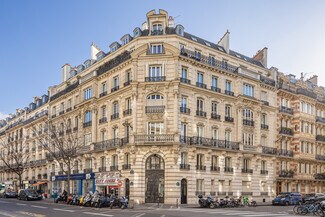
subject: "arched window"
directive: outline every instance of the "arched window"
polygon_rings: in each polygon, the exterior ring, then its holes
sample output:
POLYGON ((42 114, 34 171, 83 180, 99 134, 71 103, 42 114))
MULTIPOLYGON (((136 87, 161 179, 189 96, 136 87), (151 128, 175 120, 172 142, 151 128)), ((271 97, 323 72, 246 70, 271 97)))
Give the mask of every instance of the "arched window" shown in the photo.
POLYGON ((243 119, 252 120, 253 120, 253 112, 249 109, 245 108, 244 110, 243 108, 243 119))
POLYGON ((86 123, 91 122, 92 118, 91 111, 86 111, 85 115, 84 116, 84 123, 86 123))
POLYGON ((184 36, 184 27, 181 25, 177 25, 176 28, 176 34, 182 36, 184 36))
POLYGON ((149 170, 153 170, 164 169, 164 162, 162 158, 158 155, 154 154, 149 157, 148 158, 146 162, 146 169, 149 170))

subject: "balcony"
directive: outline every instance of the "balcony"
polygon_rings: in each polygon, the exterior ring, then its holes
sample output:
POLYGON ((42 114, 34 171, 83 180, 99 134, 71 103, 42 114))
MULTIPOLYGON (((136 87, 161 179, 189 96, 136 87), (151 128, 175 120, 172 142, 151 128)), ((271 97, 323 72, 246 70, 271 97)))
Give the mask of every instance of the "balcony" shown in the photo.
POLYGON ((193 145, 205 146, 215 148, 227 149, 232 150, 239 150, 239 143, 225 140, 220 140, 207 138, 201 137, 194 137, 180 136, 180 142, 184 144, 193 145))
POLYGON ((110 166, 110 171, 118 171, 118 166, 116 165, 112 166, 110 166))
POLYGON ((261 124, 261 129, 268 130, 269 128, 269 126, 265 124, 261 124))
POLYGON ((293 115, 293 109, 288 107, 282 106, 280 106, 280 112, 288 114, 293 115))
POLYGON ((86 128, 91 126, 92 124, 92 122, 90 121, 88 122, 83 123, 83 128, 86 128))
POLYGON ((301 94, 314 99, 317 99, 317 94, 316 94, 313 92, 303 88, 297 88, 296 92, 297 94, 301 94))
POLYGON ((286 178, 293 178, 294 172, 290 170, 282 170, 281 172, 280 170, 279 177, 286 178))
POLYGON ((151 134, 149 135, 135 135, 135 141, 136 143, 151 142, 173 142, 175 141, 175 137, 174 134, 151 134))
POLYGON ((64 114, 64 110, 62 111, 61 112, 60 110, 59 115, 63 115, 64 114))
POLYGON ((325 161, 325 156, 323 155, 316 155, 315 158, 315 160, 325 161))
POLYGON ((220 121, 221 120, 221 116, 218 114, 214 112, 212 113, 211 114, 211 119, 212 119, 220 121))
POLYGON ((212 191, 210 192, 210 196, 216 196, 216 192, 212 191))
POLYGON ((152 30, 151 33, 151 35, 163 35, 163 33, 164 35, 163 30, 152 30))
POLYGON ((165 111, 165 106, 161 105, 162 106, 146 106, 145 109, 145 113, 150 113, 148 114, 157 113, 164 113, 165 111))
POLYGON ((197 82, 196 81, 196 86, 202 88, 207 89, 207 85, 203 83, 197 82))
POLYGON ((268 170, 260 170, 260 174, 263 175, 268 175, 268 170))
POLYGON ((180 107, 180 112, 186 114, 190 114, 190 109, 186 107, 180 107))
POLYGON ((325 142, 325 136, 321 135, 316 135, 316 141, 325 142))
POLYGON ((317 116, 316 118, 316 122, 323 123, 325 123, 325 118, 323 117, 321 117, 317 116))
POLYGON ((262 104, 268 106, 269 106, 269 102, 267 101, 261 100, 262 104))
POLYGON ((290 136, 293 136, 293 130, 290 128, 285 127, 281 127, 280 130, 280 132, 278 133, 288 135, 290 136))
POLYGON ((186 78, 180 78, 180 82, 182 83, 191 84, 191 80, 190 80, 186 78))
POLYGON ((99 98, 103 97, 107 95, 107 91, 103 91, 105 92, 100 93, 99 98))
POLYGON ((106 123, 107 121, 107 117, 101 117, 103 118, 99 119, 99 124, 106 123))
POLYGON ((234 122, 234 118, 233 117, 225 116, 225 121, 228 122, 234 122))
POLYGON ((253 173, 253 169, 243 168, 242 169, 242 173, 248 173, 252 174, 253 173))
POLYGON ((241 192, 241 195, 244 196, 252 196, 253 194, 253 192, 241 192))
POLYGON ((260 76, 260 81, 264 83, 265 84, 275 87, 275 80, 268 78, 269 77, 260 76))
POLYGON ((284 149, 280 149, 279 152, 279 156, 292 157, 293 157, 293 151, 284 149))
POLYGON ((132 109, 128 109, 123 111, 123 116, 127 116, 132 114, 132 109))
POLYGON ((216 172, 220 172, 220 167, 218 166, 211 166, 210 169, 210 171, 216 172))
POLYGON ((246 119, 243 119, 243 125, 250 126, 254 126, 254 121, 246 119))
POLYGON ((230 96, 234 96, 234 92, 227 90, 225 90, 225 94, 230 96))
POLYGON ((200 117, 204 117, 205 118, 206 116, 206 112, 198 110, 196 111, 196 115, 200 117))
POLYGON ((119 113, 115 113, 111 115, 111 120, 114 120, 119 118, 119 113))
POLYGON ((124 82, 124 87, 125 87, 131 84, 132 80, 127 80, 129 81, 124 82))
POLYGON ((233 168, 231 167, 224 167, 224 172, 229 173, 233 173, 233 168))
POLYGON ((325 180, 325 174, 323 173, 316 173, 314 176, 315 179, 320 180, 325 180))
POLYGON ((207 65, 207 66, 216 68, 220 70, 229 72, 233 73, 237 73, 237 67, 230 64, 224 64, 224 62, 217 60, 211 61, 211 60, 208 56, 202 55, 198 56, 196 53, 196 52, 183 48, 182 48, 180 52, 180 55, 190 58, 203 64, 207 65))
POLYGON ((131 164, 123 164, 122 167, 123 170, 130 170, 131 168, 131 164))
POLYGON ((123 139, 115 138, 117 139, 112 139, 99 142, 95 143, 94 146, 94 151, 103 151, 111 149, 115 149, 115 148, 124 144, 123 141, 123 139))
POLYGON ((78 174, 79 172, 80 171, 76 169, 71 172, 74 174, 78 174))
POLYGON ((92 173, 92 168, 86 168, 85 170, 84 168, 84 173, 92 173))
POLYGON ((277 155, 277 148, 268 147, 266 146, 262 146, 262 153, 265 154, 277 155))
POLYGON ((221 93, 221 89, 217 87, 213 86, 211 86, 211 90, 215 92, 221 93))
POLYGON ((181 170, 190 170, 190 164, 181 164, 179 165, 181 170))
POLYGON ((99 169, 99 172, 106 172, 106 167, 99 167, 98 171, 99 169))
POLYGON ((278 88, 279 89, 285 90, 292 93, 296 93, 296 88, 293 87, 287 84, 281 83, 279 83, 278 88))
POLYGON ((206 171, 206 166, 202 165, 196 165, 196 170, 202 171, 206 171))
POLYGON ((166 80, 166 76, 159 76, 155 77, 145 77, 145 82, 162 82, 166 80))
POLYGON ((70 107, 66 109, 66 112, 68 112, 72 110, 72 108, 70 107))
POLYGON ((114 86, 116 87, 111 88, 111 93, 112 93, 119 90, 119 86, 114 86))

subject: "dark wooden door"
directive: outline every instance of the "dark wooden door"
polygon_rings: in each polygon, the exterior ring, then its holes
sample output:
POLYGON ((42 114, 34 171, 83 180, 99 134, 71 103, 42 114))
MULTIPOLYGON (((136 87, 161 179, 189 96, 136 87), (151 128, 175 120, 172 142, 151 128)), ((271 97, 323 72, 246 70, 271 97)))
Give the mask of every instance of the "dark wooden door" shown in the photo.
POLYGON ((126 179, 125 182, 125 196, 129 201, 130 197, 129 199, 130 191, 130 183, 129 179, 126 179))
POLYGON ((146 183, 145 202, 148 203, 164 203, 164 170, 160 169, 156 170, 146 170, 146 183))
POLYGON ((181 204, 187 204, 187 181, 186 179, 182 179, 181 182, 181 204))

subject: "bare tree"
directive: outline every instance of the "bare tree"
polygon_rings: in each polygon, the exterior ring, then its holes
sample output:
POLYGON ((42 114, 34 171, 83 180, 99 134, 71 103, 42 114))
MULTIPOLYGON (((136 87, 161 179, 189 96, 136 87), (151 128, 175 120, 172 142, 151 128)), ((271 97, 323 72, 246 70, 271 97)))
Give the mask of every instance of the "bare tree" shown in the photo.
POLYGON ((67 175, 68 189, 68 194, 70 190, 70 178, 74 160, 76 156, 78 151, 82 148, 83 144, 79 141, 78 128, 76 127, 72 129, 71 124, 71 119, 65 118, 64 116, 59 118, 55 119, 55 122, 49 121, 42 125, 44 129, 40 129, 40 126, 33 126, 33 132, 40 135, 37 136, 37 140, 42 147, 47 151, 47 161, 55 160, 60 166, 61 172, 67 175), (39 132, 46 131, 46 134, 39 132))
MULTIPOLYGON (((30 165, 29 161, 30 159, 30 152, 29 147, 25 146, 25 142, 24 140, 19 144, 17 141, 11 145, 10 140, 12 143, 13 137, 4 136, 0 141, 0 150, 2 150, 0 154, 0 160, 4 163, 6 172, 14 173, 18 176, 19 184, 19 188, 22 188, 23 184, 22 181, 22 177, 23 173, 29 169, 30 165)), ((22 137, 22 133, 19 136, 22 137)), ((16 138, 19 138, 17 134, 16 138)))

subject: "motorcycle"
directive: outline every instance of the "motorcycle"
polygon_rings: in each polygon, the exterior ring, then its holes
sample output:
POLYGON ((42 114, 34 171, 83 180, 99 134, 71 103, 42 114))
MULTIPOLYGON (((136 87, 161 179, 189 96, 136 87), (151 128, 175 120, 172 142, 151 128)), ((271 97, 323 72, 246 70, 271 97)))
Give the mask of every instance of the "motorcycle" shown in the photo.
POLYGON ((69 196, 67 198, 67 202, 66 203, 70 205, 71 205, 73 197, 72 193, 71 195, 70 193, 69 196))
POLYGON ((79 195, 75 194, 73 197, 71 205, 79 205, 79 201, 80 197, 79 195))
POLYGON ((99 207, 100 199, 100 195, 97 190, 92 196, 91 202, 91 206, 94 207, 99 207))
POLYGON ((121 207, 120 203, 118 199, 115 195, 112 195, 110 199, 110 209, 113 209, 111 208, 116 207, 120 208, 121 207))
POLYGON ((129 208, 128 207, 128 200, 124 195, 121 199, 121 209, 129 208))
POLYGON ((92 194, 91 193, 87 193, 87 194, 83 200, 83 204, 82 205, 86 207, 90 207, 91 206, 92 198, 92 194))
POLYGON ((67 200, 67 195, 62 194, 56 197, 58 198, 55 199, 55 203, 57 203, 61 201, 66 202, 67 200))
POLYGON ((208 196, 205 200, 202 195, 200 195, 198 196, 199 200, 199 204, 201 208, 208 207, 210 207, 211 202, 212 204, 213 202, 213 205, 211 205, 212 207, 210 208, 214 208, 214 204, 212 197, 210 196, 208 196))
POLYGON ((106 207, 110 207, 110 201, 109 197, 101 196, 99 202, 99 207, 98 208, 106 207))

